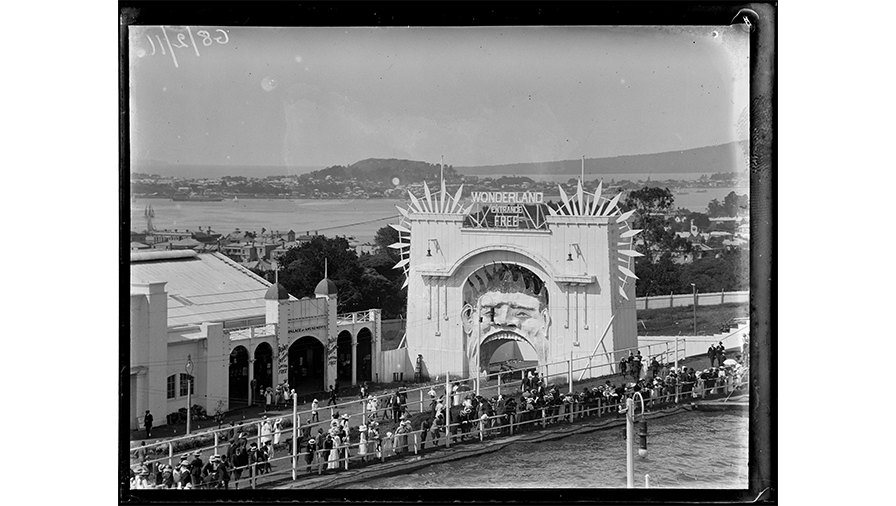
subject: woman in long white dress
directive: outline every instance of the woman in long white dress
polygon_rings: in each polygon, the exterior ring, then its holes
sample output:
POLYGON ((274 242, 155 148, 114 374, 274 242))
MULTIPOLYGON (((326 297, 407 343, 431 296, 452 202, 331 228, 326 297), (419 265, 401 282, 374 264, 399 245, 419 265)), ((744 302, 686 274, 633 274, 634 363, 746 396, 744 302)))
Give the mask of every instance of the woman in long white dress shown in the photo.
POLYGON ((280 443, 281 437, 282 423, 282 419, 279 418, 274 421, 273 430, 273 444, 276 445, 280 443))
POLYGON ((272 428, 270 420, 265 419, 262 424, 261 429, 260 446, 263 446, 267 442, 272 440, 272 428))
POLYGON ((328 469, 338 469, 339 465, 338 461, 339 455, 339 447, 341 444, 341 440, 335 430, 333 430, 332 433, 333 446, 330 452, 328 460, 328 469))
POLYGON ((362 424, 358 429, 359 433, 359 447, 358 454, 361 458, 361 460, 366 462, 367 444, 368 430, 367 426, 362 424))
POLYGON ((377 401, 375 397, 371 394, 368 398, 367 415, 370 420, 377 420, 377 401))

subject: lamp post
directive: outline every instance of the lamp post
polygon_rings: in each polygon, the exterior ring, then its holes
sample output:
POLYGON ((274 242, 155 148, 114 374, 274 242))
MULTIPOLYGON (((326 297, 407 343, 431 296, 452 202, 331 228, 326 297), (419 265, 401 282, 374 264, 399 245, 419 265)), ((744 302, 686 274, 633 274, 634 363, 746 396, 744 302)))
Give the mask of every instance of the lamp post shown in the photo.
POLYGON ((188 383, 187 388, 187 411, 186 430, 186 434, 189 435, 191 431, 191 402, 192 378, 193 364, 191 359, 191 355, 189 355, 185 366, 185 370, 187 374, 187 379, 188 383))
POLYGON ((476 325, 476 332, 477 336, 475 352, 475 358, 473 362, 475 369, 476 376, 475 377, 475 386, 476 396, 480 395, 480 364, 481 342, 481 326, 482 316, 479 317, 480 325, 476 325))
MULTIPOLYGON (((636 395, 640 401, 642 420, 644 415, 645 407, 643 397, 639 392, 635 392, 631 397, 626 399, 626 406, 625 410, 626 420, 626 464, 627 488, 634 488, 634 456, 633 452, 634 442, 634 416, 636 404, 634 399, 636 395)), ((647 454, 646 447, 646 427, 642 427, 642 433, 644 437, 642 440, 642 448, 639 449, 639 456, 645 458, 647 454)))
POLYGON ((694 336, 698 335, 697 334, 697 322, 696 318, 697 306, 697 293, 696 286, 693 282, 691 284, 693 291, 693 318, 694 336))

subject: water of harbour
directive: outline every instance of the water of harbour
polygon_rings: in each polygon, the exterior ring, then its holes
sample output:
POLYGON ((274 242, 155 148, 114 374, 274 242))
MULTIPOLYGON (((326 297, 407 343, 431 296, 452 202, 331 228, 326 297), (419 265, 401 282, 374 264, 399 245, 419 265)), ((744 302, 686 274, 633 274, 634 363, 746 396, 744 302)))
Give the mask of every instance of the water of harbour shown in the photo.
POLYGON ((235 230, 260 232, 262 228, 284 232, 292 230, 298 235, 317 232, 329 236, 353 236, 360 242, 371 242, 377 230, 391 223, 397 224, 399 213, 395 205, 405 206, 407 201, 392 199, 253 199, 225 200, 218 202, 175 202, 170 199, 152 198, 140 198, 130 204, 131 230, 145 230, 144 208, 152 206, 154 213, 153 224, 156 229, 194 229, 211 227, 213 231, 226 234, 235 230))
MULTIPOLYGON (((166 198, 140 198, 130 204, 131 230, 145 230, 144 209, 151 204, 155 215, 153 222, 155 229, 194 229, 211 227, 215 232, 230 233, 236 229, 260 232, 261 228, 284 231, 293 230, 298 234, 318 232, 328 236, 354 236, 360 242, 371 242, 377 230, 391 223, 398 223, 398 212, 395 205, 406 207, 407 201, 403 199, 257 199, 224 200, 219 202, 176 202, 166 198)), ((721 202, 729 192, 748 193, 748 188, 688 188, 674 191, 675 208, 682 207, 695 211, 705 212, 708 203, 715 198, 721 202)), ((546 194, 546 199, 553 198, 546 194)))
MULTIPOLYGON (((511 445, 495 452, 447 463, 428 466, 406 474, 351 484, 344 488, 452 488, 471 485, 480 488, 626 488, 626 466, 624 428, 613 428, 572 436, 549 442, 511 445)), ((649 453, 646 459, 635 458, 635 486, 644 487, 644 474, 650 474, 650 488, 686 488, 741 489, 748 487, 748 417, 745 413, 722 412, 687 412, 649 421, 649 453)))

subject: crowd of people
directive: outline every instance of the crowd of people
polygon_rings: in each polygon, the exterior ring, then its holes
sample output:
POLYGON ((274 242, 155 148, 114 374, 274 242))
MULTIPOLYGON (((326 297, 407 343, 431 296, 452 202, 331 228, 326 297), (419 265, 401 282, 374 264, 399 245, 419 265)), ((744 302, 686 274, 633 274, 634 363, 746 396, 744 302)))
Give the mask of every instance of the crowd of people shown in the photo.
MULTIPOLYGON (((670 402, 684 402, 688 399, 728 393, 746 381, 747 370, 740 355, 736 361, 724 361, 724 347, 711 346, 713 365, 702 370, 660 363, 655 356, 645 365, 640 353, 632 353, 619 364, 624 382, 618 385, 607 379, 604 384, 571 393, 560 391, 556 385, 550 385, 533 369, 524 372, 519 390, 512 395, 497 395, 490 398, 478 395, 462 382, 455 382, 449 392, 439 394, 434 386, 428 391, 429 409, 412 416, 408 409, 406 389, 400 388, 388 395, 375 396, 369 393, 366 384, 362 385, 359 401, 363 404, 364 419, 357 427, 350 427, 350 416, 333 411, 328 427, 320 427, 318 399, 314 399, 309 419, 303 420, 298 459, 306 473, 334 471, 343 468, 347 457, 359 462, 380 461, 388 450, 398 456, 412 450, 411 435, 415 433, 416 451, 443 445, 447 437, 453 442, 507 433, 528 429, 540 425, 536 421, 553 424, 595 414, 618 413, 628 397, 638 391, 648 405, 670 402)), ((271 420, 265 416, 256 442, 249 442, 247 434, 231 423, 231 432, 223 437, 229 443, 224 454, 211 456, 207 462, 202 461, 200 451, 191 459, 184 455, 176 467, 163 464, 143 465, 131 471, 131 488, 228 488, 242 479, 273 472, 274 447, 280 443, 282 419, 271 420)), ((144 463, 146 453, 138 449, 144 463)))
MULTIPOLYGON (((270 461, 274 458, 274 447, 280 443, 282 436, 282 418, 270 419, 266 416, 262 419, 261 428, 257 441, 249 442, 249 435, 231 421, 231 430, 221 434, 222 439, 228 442, 225 453, 211 455, 206 463, 202 461, 202 451, 195 451, 191 456, 182 455, 177 466, 161 462, 148 462, 145 442, 134 452, 140 465, 130 470, 131 488, 228 489, 230 483, 241 479, 269 473, 274 470, 270 461)), ((238 483, 234 483, 234 488, 239 488, 238 483)))
POLYGON ((262 401, 264 406, 264 411, 266 412, 270 409, 278 409, 288 407, 292 401, 290 385, 284 380, 283 382, 275 387, 261 387, 259 397, 262 401))

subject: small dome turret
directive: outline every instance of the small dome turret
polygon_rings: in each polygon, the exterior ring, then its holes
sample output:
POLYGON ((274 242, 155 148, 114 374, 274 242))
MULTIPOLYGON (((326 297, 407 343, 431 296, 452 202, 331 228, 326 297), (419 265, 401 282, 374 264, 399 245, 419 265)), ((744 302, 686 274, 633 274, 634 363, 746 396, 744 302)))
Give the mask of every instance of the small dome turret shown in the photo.
POLYGON ((315 289, 315 295, 319 297, 328 297, 337 295, 337 290, 336 286, 334 282, 328 278, 323 278, 318 284, 315 289))
POLYGON ((265 300, 286 300, 290 297, 284 286, 278 283, 276 283, 271 285, 264 296, 265 300))

